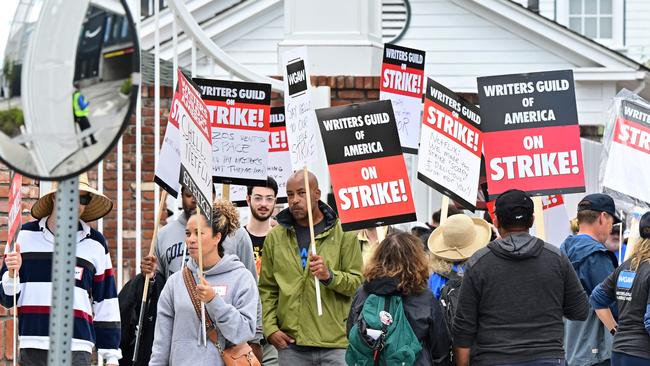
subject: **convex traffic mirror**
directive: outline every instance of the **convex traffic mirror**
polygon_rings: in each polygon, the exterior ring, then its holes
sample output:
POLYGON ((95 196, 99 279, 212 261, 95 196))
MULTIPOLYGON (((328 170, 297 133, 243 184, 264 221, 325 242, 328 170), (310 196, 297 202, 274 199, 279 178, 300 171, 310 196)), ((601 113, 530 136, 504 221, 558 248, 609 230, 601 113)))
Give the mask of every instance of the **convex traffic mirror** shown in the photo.
POLYGON ((116 143, 127 124, 135 105, 139 81, 139 49, 131 15, 124 0, 3 0, 3 9, 13 12, 13 21, 0 24, 0 47, 2 59, 2 73, 0 77, 0 160, 17 171, 34 178, 49 180, 61 180, 78 174, 88 169, 104 157, 116 143))

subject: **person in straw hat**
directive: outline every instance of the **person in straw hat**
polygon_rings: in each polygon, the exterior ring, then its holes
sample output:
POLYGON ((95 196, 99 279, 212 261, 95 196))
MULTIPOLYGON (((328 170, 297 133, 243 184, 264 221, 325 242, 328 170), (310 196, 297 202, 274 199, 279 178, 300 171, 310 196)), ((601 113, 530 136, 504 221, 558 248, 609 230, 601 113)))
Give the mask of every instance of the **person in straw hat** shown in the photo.
MULTIPOLYGON (((117 365, 121 355, 119 348, 120 338, 120 317, 116 287, 109 250, 104 236, 86 223, 106 216, 113 207, 111 200, 90 186, 86 173, 79 176, 79 221, 77 235, 74 301, 74 324, 71 347, 73 365, 90 365, 94 346, 108 365, 117 365)), ((54 189, 43 196, 32 206, 31 214, 36 220, 23 225, 17 239, 15 252, 7 253, 1 271, 0 302, 7 308, 13 306, 13 296, 16 296, 19 316, 19 359, 22 366, 46 365, 49 346, 49 315, 51 304, 52 256, 56 223, 56 183, 54 189), (15 280, 19 284, 15 294, 13 284, 15 280), (13 275, 14 271, 18 271, 18 276, 13 275)))
POLYGON ((431 254, 431 263, 433 272, 429 279, 429 287, 436 298, 440 299, 441 291, 443 287, 449 280, 458 276, 462 276, 464 263, 478 250, 482 248, 489 242, 491 235, 491 229, 488 223, 480 218, 471 218, 464 214, 457 214, 447 218, 442 224, 433 231, 428 240, 428 247, 431 254))
POLYGON ((524 191, 510 190, 499 195, 495 204, 495 224, 502 238, 491 242, 484 248, 480 249, 467 261, 452 329, 456 365, 488 365, 517 366, 565 365, 565 355, 563 347, 563 317, 574 320, 585 320, 589 310, 587 297, 569 260, 556 247, 530 235, 529 231, 534 221, 533 201, 524 191))

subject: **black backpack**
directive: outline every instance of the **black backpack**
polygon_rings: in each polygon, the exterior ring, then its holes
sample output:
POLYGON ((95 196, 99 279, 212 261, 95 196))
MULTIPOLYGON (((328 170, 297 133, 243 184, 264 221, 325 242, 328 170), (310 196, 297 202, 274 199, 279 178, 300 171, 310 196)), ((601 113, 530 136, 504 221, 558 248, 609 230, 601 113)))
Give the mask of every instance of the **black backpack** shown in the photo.
POLYGON ((443 314, 448 331, 451 336, 456 309, 458 304, 458 300, 463 277, 463 273, 457 273, 453 270, 444 275, 448 280, 445 285, 441 288, 440 301, 443 310, 443 314))

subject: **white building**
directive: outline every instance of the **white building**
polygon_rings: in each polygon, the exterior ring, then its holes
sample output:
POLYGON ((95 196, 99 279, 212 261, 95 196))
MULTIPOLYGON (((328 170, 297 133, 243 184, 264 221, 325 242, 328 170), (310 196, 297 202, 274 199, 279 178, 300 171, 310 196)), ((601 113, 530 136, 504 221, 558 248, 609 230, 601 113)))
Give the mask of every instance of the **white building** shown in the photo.
MULTIPOLYGON (((256 0, 190 1, 166 0, 183 4, 201 30, 201 35, 186 32, 178 36, 178 64, 188 69, 192 67, 192 37, 200 47, 196 53, 196 74, 208 77, 265 80, 264 76, 281 75, 278 65, 279 51, 306 44, 309 49, 312 75, 342 75, 377 76, 380 71, 382 43, 399 34, 396 44, 426 50, 426 74, 456 92, 477 93, 476 78, 481 76, 564 69, 573 69, 575 79, 580 125, 603 126, 607 121, 607 111, 612 97, 624 87, 650 100, 650 69, 642 65, 650 59, 650 1, 646 0, 365 0, 256 0), (205 56, 223 51, 228 57, 205 56), (209 48, 200 38, 211 41, 209 48)), ((159 22, 161 59, 172 60, 174 55, 171 11, 167 8, 161 11, 159 22)), ((154 51, 155 16, 142 21, 142 50, 154 51)), ((598 156, 588 156, 585 164, 597 164, 586 169, 596 175, 588 178, 592 185, 597 181, 598 156)), ((419 219, 425 221, 437 203, 423 203, 418 208, 419 219)), ((414 184, 417 194, 429 194, 429 201, 436 202, 436 194, 420 184, 414 184)))

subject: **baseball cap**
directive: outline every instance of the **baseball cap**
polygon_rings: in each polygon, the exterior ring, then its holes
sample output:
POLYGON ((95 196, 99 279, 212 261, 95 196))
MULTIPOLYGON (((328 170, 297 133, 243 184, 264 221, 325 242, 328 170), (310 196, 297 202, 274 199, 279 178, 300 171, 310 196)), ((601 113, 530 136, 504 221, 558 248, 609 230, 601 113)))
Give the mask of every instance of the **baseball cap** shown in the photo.
POLYGON ((644 214, 641 218, 639 224, 639 229, 640 237, 645 239, 650 238, 650 211, 644 214))
POLYGON ((532 200, 527 193, 517 189, 512 189, 502 193, 496 200, 495 205, 495 213, 498 218, 508 218, 515 221, 522 220, 526 220, 534 214, 534 205, 532 200))
POLYGON ((616 213, 614 200, 608 195, 600 193, 595 193, 585 196, 578 204, 578 212, 586 210, 589 210, 601 212, 605 212, 611 215, 614 219, 614 224, 622 222, 616 213))

